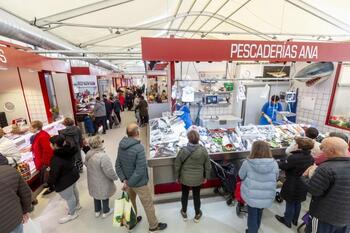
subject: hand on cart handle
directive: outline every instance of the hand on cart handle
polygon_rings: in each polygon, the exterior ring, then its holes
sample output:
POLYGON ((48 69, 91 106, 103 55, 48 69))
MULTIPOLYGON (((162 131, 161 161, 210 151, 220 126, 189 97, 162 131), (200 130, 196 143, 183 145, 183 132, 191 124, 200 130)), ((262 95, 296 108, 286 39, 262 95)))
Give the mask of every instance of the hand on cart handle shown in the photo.
POLYGON ((207 183, 207 179, 204 179, 202 183, 202 184, 206 184, 207 183))

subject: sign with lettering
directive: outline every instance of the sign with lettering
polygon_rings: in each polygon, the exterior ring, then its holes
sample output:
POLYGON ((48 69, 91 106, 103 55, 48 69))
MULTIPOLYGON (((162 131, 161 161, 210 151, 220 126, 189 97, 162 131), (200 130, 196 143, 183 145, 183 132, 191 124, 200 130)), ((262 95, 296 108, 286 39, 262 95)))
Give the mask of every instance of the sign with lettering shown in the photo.
POLYGON ((318 58, 318 45, 314 45, 280 44, 262 44, 240 43, 231 43, 231 53, 230 58, 239 58, 254 59, 258 60, 263 59, 275 59, 279 60, 279 59, 283 60, 288 59, 308 59, 310 60, 318 58))
POLYGON ((148 61, 224 61, 259 61, 282 62, 302 61, 321 62, 335 62, 350 61, 350 42, 304 42, 282 41, 265 41, 219 40, 197 39, 157 38, 142 38, 142 59, 148 61))
POLYGON ((0 63, 7 63, 7 59, 5 55, 5 53, 3 49, 0 49, 0 63))

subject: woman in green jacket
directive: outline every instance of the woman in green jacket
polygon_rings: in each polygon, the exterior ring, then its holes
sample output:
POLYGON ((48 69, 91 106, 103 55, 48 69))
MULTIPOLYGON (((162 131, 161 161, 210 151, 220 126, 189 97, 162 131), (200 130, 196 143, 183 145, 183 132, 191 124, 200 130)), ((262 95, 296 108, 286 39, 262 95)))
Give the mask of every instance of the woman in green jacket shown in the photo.
POLYGON ((200 136, 198 132, 194 130, 190 130, 187 135, 189 141, 188 145, 182 148, 179 152, 176 158, 175 165, 175 169, 177 180, 182 186, 182 195, 181 199, 182 205, 181 214, 185 222, 187 219, 187 210, 188 198, 190 189, 192 189, 194 205, 196 214, 194 220, 197 224, 202 216, 200 208, 201 203, 200 198, 200 193, 201 185, 207 182, 207 178, 209 178, 211 170, 211 166, 210 161, 207 150, 202 146, 199 143, 200 136))

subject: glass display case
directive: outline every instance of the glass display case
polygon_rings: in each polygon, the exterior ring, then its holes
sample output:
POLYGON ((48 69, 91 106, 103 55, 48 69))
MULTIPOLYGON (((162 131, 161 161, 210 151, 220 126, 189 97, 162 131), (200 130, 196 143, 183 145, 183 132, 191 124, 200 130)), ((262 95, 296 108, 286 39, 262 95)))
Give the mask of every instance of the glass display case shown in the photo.
POLYGON ((349 105, 347 102, 350 98, 350 64, 343 64, 339 73, 336 77, 334 84, 330 103, 328 111, 327 121, 326 124, 330 126, 347 130, 350 130, 350 110, 349 105))

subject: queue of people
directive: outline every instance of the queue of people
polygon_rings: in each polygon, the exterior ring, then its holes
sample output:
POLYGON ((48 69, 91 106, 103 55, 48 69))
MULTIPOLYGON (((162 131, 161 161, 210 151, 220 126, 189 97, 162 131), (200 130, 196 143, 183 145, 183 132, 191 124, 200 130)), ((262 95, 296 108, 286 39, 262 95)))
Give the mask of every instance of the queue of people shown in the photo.
MULTIPOLYGON (((311 127, 305 130, 305 137, 298 137, 286 151, 287 156, 286 160, 277 161, 273 158, 269 144, 263 141, 254 142, 249 156, 242 164, 238 174, 241 184, 241 195, 247 206, 248 212, 246 233, 258 233, 262 220, 264 209, 271 207, 275 198, 277 182, 280 171, 285 171, 286 178, 281 190, 281 196, 286 203, 284 215, 275 215, 276 221, 289 228, 300 223, 301 203, 305 201, 308 193, 311 195, 311 200, 306 233, 350 233, 350 161, 348 139, 344 134, 332 133, 320 143, 316 142, 318 135, 317 129, 311 127), (314 164, 322 156, 321 162, 314 164)), ((85 163, 87 170, 88 190, 94 204, 94 213, 96 218, 106 218, 114 212, 110 205, 110 199, 116 192, 115 182, 119 179, 128 194, 137 215, 138 212, 136 198, 138 196, 145 211, 149 226, 149 232, 157 232, 167 228, 167 224, 158 220, 149 187, 148 170, 145 149, 140 140, 139 124, 134 123, 127 125, 126 135, 120 142, 115 167, 105 151, 102 138, 98 136, 91 137, 88 142, 82 138, 81 132, 69 117, 63 120, 66 129, 51 138, 42 129, 42 123, 37 121, 31 122, 31 130, 34 134, 31 140, 35 164, 42 176, 49 171, 48 180, 41 180, 47 183, 49 193, 55 191, 64 199, 68 207, 67 215, 59 219, 59 223, 63 224, 77 219, 81 208, 77 182, 80 177, 82 159, 78 152, 83 149, 86 154, 85 163)), ((199 223, 203 215, 201 208, 201 189, 211 174, 211 165, 208 153, 205 147, 199 144, 200 136, 196 130, 190 130, 187 135, 189 143, 179 151, 175 161, 175 174, 182 191, 179 213, 184 221, 188 220, 187 208, 190 189, 192 192, 195 211, 194 222, 199 223)), ((28 220, 32 199, 30 189, 18 172, 9 165, 7 157, 11 161, 13 156, 10 152, 8 156, 0 155, 0 170, 1 198, 0 213, 11 210, 10 217, 0 214, 0 222, 7 223, 0 225, 0 232, 19 233, 23 232, 23 224, 28 220), (11 203, 11 208, 7 207, 11 203)), ((143 98, 141 96, 139 106, 141 122, 144 116, 141 112, 143 98)), ((137 216, 137 223, 142 222, 142 216, 137 216)), ((0 149, 4 145, 0 139, 0 149)), ((110 111, 116 110, 114 104, 110 111)))

